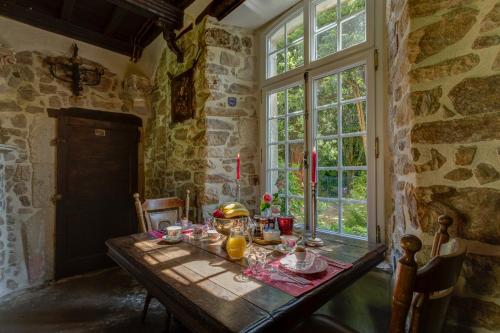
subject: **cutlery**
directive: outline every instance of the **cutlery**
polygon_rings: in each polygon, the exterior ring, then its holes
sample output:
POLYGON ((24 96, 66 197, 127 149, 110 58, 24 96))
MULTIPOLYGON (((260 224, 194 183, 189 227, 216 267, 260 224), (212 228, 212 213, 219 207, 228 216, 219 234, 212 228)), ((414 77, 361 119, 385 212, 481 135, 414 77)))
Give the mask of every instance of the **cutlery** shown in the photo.
POLYGON ((286 277, 302 285, 308 285, 312 283, 312 282, 304 278, 297 276, 293 276, 287 273, 280 269, 278 269, 278 273, 281 275, 286 277))

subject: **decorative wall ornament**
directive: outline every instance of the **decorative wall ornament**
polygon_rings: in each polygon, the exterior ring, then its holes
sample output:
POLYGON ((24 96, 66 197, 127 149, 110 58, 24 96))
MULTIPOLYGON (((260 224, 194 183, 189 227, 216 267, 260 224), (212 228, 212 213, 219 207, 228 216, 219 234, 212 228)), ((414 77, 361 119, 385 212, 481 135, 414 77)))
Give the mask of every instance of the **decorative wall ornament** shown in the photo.
POLYGON ((0 66, 12 65, 16 63, 16 59, 14 50, 6 47, 1 44, 0 45, 0 66))
POLYGON ((72 84, 71 88, 74 96, 80 96, 80 93, 83 89, 83 85, 94 86, 100 85, 101 77, 104 73, 104 69, 98 65, 85 64, 82 59, 78 55, 78 47, 75 43, 73 46, 73 55, 71 58, 57 57, 48 57, 46 60, 48 64, 51 75, 57 79, 62 81, 71 83, 72 84))
POLYGON ((176 76, 169 73, 168 74, 171 84, 171 106, 172 122, 175 123, 182 122, 188 119, 194 118, 195 112, 195 94, 196 94, 194 86, 194 70, 201 54, 201 48, 197 54, 192 66, 187 70, 176 76))

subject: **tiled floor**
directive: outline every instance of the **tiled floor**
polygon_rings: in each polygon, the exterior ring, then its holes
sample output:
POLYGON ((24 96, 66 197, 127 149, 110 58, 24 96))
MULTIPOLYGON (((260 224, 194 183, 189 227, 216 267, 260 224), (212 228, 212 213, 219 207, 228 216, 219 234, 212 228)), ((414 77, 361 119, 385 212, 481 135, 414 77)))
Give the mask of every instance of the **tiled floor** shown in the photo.
MULTIPOLYGON (((90 275, 69 279, 40 290, 27 293, 8 299, 0 299, 0 333, 10 333, 31 332, 35 333, 72 332, 163 332, 165 327, 165 316, 163 307, 154 299, 151 304, 146 324, 139 323, 145 292, 134 280, 121 270, 117 268, 90 275)), ((388 308, 390 293, 390 275, 379 271, 372 271, 324 306, 320 311, 331 315, 341 322, 361 332, 386 332, 390 313, 388 308)))

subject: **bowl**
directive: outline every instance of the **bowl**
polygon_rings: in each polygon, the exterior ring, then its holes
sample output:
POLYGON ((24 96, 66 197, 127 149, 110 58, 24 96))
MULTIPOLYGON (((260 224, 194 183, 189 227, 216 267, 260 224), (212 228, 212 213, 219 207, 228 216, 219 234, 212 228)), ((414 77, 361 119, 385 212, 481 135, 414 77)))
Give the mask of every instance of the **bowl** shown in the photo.
POLYGON ((238 224, 242 224, 246 226, 248 222, 249 217, 245 217, 223 218, 215 218, 214 216, 213 220, 215 228, 218 232, 227 236, 229 236, 231 228, 235 225, 238 224))

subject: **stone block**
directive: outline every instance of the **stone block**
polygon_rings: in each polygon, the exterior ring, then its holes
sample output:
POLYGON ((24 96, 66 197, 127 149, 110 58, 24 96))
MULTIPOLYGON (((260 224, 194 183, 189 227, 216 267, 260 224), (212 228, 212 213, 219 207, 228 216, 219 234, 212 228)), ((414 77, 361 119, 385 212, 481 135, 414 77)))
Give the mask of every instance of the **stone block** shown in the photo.
POLYGON ((442 89, 440 86, 431 90, 422 91, 418 91, 412 92, 410 98, 413 111, 416 116, 426 116, 431 115, 437 112, 441 105, 439 101, 442 95, 442 89))
POLYGON ((500 26, 500 3, 497 2, 490 12, 486 15, 481 23, 480 33, 481 32, 485 32, 493 30, 500 26))
POLYGON ((480 36, 475 39, 473 44, 472 47, 474 49, 479 49, 486 48, 500 44, 500 36, 498 35, 490 35, 488 36, 480 36))
POLYGON ((207 134, 207 144, 210 146, 221 146, 225 145, 229 136, 229 132, 217 131, 208 131, 207 134))
POLYGON ((474 170, 474 174, 480 185, 483 185, 489 183, 494 182, 500 179, 500 174, 492 165, 485 163, 479 163, 474 170))
POLYGON ((421 67, 411 70, 409 74, 411 79, 412 83, 419 83, 437 80, 443 78, 468 72, 479 64, 480 58, 477 54, 469 53, 469 54, 445 60, 435 64, 421 67))
POLYGON ((177 181, 186 181, 191 179, 191 172, 186 170, 182 171, 175 171, 174 174, 174 179, 177 181))
POLYGON ((230 53, 226 51, 222 51, 220 55, 220 60, 219 60, 221 65, 226 66, 232 67, 236 67, 240 65, 240 57, 232 53, 230 53))
POLYGON ((205 42, 207 46, 226 48, 238 52, 241 50, 241 42, 239 37, 233 35, 227 31, 220 28, 215 27, 211 28, 207 28, 205 31, 205 42))
POLYGON ((461 82, 451 89, 448 95, 452 102, 456 111, 463 116, 491 112, 496 112, 500 110, 500 75, 494 75, 492 76, 477 78, 468 78, 461 81, 461 82))
POLYGON ((473 161, 477 148, 476 146, 472 146, 466 147, 467 146, 462 146, 457 149, 457 150, 455 154, 455 164, 463 166, 466 165, 470 165, 473 161))
POLYGON ((472 172, 470 169, 462 168, 457 168, 447 173, 444 177, 446 179, 453 181, 463 181, 471 178, 472 176, 472 172))
POLYGON ((20 106, 13 100, 5 99, 3 97, 1 101, 0 99, 0 112, 19 112, 22 110, 20 106))
POLYGON ((500 279, 498 278, 500 275, 500 258, 493 256, 484 256, 468 253, 463 266, 463 275, 465 278, 465 289, 477 295, 491 297, 500 297, 500 279))
POLYGON ((56 128, 56 119, 47 117, 41 114, 32 118, 32 121, 30 127, 30 150, 31 162, 36 163, 55 163, 56 155, 56 147, 51 145, 51 141, 57 137, 56 128))
POLYGON ((40 96, 40 95, 34 88, 31 84, 27 84, 29 85, 24 85, 19 87, 17 90, 17 95, 18 99, 21 103, 28 102, 32 102, 34 101, 36 97, 40 96))
POLYGON ((18 114, 16 115, 10 119, 12 126, 14 127, 23 129, 26 128, 27 124, 27 119, 25 115, 23 114, 18 114))

